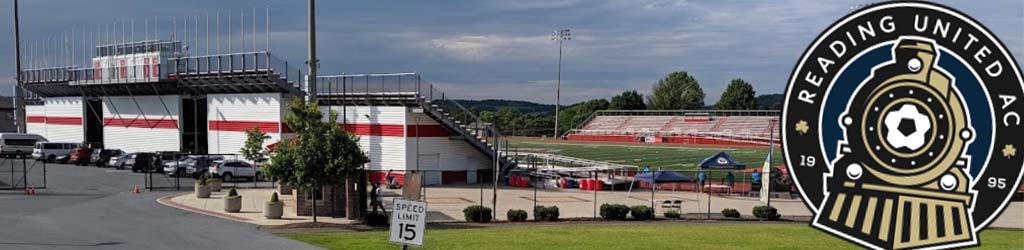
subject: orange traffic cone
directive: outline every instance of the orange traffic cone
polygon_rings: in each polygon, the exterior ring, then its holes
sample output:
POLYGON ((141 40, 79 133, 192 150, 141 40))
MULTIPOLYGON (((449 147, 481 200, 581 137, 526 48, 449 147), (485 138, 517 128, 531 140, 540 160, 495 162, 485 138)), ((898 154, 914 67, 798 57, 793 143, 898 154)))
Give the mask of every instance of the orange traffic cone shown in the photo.
POLYGON ((135 184, 133 189, 133 193, 137 194, 141 193, 140 192, 138 184, 135 184))

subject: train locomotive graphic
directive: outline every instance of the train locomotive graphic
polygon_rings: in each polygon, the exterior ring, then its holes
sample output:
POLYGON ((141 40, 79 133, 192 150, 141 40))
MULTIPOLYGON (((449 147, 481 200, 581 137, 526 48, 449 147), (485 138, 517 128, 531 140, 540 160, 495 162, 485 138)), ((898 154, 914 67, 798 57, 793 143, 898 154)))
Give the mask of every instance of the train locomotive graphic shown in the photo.
POLYGON ((972 198, 967 186, 970 180, 965 171, 969 159, 962 154, 974 134, 951 78, 936 68, 936 56, 933 44, 924 40, 902 39, 894 48, 895 61, 877 69, 854 96, 841 122, 845 127, 847 143, 841 146, 841 156, 835 161, 831 178, 826 180, 828 195, 814 221, 820 225, 868 239, 877 245, 887 248, 909 248, 940 243, 972 240, 975 236, 971 229, 972 219, 967 212, 972 198))

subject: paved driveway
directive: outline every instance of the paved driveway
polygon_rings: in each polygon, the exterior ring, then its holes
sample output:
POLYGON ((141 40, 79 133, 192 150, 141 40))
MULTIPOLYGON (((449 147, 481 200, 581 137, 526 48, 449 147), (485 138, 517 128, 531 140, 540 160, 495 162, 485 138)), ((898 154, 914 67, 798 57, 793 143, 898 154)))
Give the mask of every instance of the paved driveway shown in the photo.
POLYGON ((143 190, 141 194, 133 194, 131 190, 135 184, 143 185, 143 175, 108 169, 62 165, 48 165, 47 189, 38 191, 36 196, 25 196, 19 191, 0 191, 0 249, 218 249, 316 249, 311 245, 278 237, 272 234, 257 230, 255 226, 196 214, 161 205, 154 200, 171 192, 150 192, 143 190))

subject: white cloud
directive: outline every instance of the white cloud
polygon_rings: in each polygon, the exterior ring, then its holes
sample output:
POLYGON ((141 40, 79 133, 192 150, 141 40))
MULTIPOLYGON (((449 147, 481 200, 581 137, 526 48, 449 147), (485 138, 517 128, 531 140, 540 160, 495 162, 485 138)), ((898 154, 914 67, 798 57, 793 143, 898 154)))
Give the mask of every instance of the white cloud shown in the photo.
POLYGON ((462 35, 430 39, 426 46, 437 53, 460 60, 474 61, 485 60, 498 60, 514 58, 525 58, 538 55, 535 51, 537 47, 545 46, 551 43, 548 37, 538 36, 511 36, 496 34, 490 34, 486 35, 462 35))

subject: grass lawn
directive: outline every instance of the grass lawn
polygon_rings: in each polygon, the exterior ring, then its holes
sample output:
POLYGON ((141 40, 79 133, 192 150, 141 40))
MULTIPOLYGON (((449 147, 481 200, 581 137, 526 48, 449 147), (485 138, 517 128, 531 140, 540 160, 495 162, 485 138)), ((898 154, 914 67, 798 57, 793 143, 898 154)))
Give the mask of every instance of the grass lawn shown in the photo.
MULTIPOLYGON (((553 142, 519 141, 511 143, 512 147, 520 148, 526 151, 543 151, 565 156, 623 164, 641 166, 647 165, 654 169, 658 168, 676 170, 696 170, 699 162, 716 153, 722 151, 726 152, 741 164, 745 164, 748 168, 761 167, 767 155, 767 146, 762 148, 732 148, 698 147, 671 145, 637 145, 553 142)), ((773 157, 773 167, 784 163, 780 148, 776 147, 773 157)))
MULTIPOLYGON (((650 249, 861 249, 857 246, 802 224, 737 224, 697 223, 630 223, 626 224, 592 224, 511 226, 465 229, 427 229, 424 249, 650 249)), ((389 244, 387 231, 304 233, 286 234, 282 236, 330 249, 400 249, 398 245, 389 244)), ((1020 249, 1024 244, 1024 231, 988 229, 981 233, 982 249, 1020 249)))

